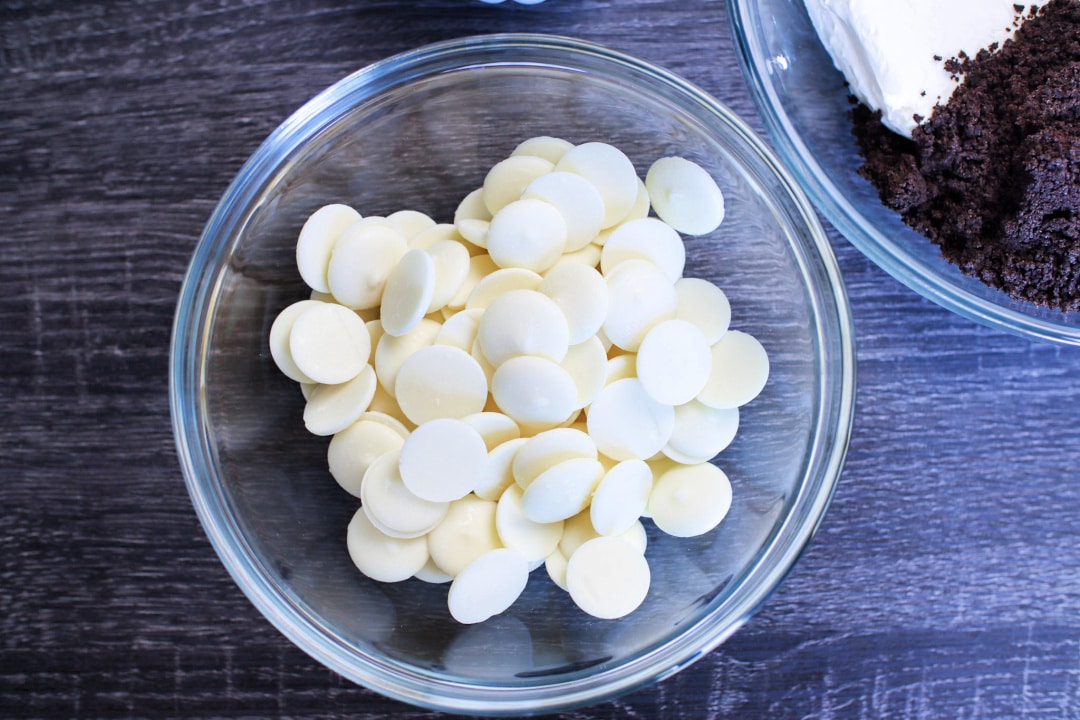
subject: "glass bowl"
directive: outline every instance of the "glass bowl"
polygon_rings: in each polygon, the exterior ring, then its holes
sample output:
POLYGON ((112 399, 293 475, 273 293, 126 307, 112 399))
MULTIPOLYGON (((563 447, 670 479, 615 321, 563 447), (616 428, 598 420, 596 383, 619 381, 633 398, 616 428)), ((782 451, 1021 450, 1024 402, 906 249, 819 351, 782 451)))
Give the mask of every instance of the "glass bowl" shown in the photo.
POLYGON ((198 516, 228 571, 257 608, 291 641, 335 672, 390 697, 439 710, 491 714, 547 712, 602 700, 672 674, 717 646, 757 609, 792 566, 822 517, 841 470, 852 419, 854 368, 851 319, 836 262, 812 207, 763 143, 727 109, 682 79, 640 60, 576 40, 534 35, 495 35, 432 45, 379 62, 346 78, 308 102, 271 134, 238 173, 208 221, 181 289, 172 337, 170 390, 174 429, 185 480, 198 516), (764 393, 744 408, 739 436, 716 460, 733 481, 734 506, 717 531, 688 540, 661 535, 647 522, 653 585, 642 607, 620 621, 599 620, 583 614, 540 570, 532 574, 524 594, 507 612, 479 625, 456 625, 446 610, 447 587, 413 580, 391 584, 371 582, 353 567, 345 547, 346 526, 358 504, 327 473, 327 439, 305 433, 301 392, 274 367, 266 340, 276 313, 309 293, 295 267, 296 234, 309 214, 325 203, 345 202, 372 216, 409 208, 446 222, 461 197, 481 183, 487 168, 508 155, 520 140, 545 133, 577 142, 603 139, 626 152, 642 175, 655 158, 678 153, 707 167, 726 193, 727 217, 718 232, 687 240, 687 275, 707 278, 723 287, 733 306, 732 326, 754 334, 770 352, 771 377, 764 393))
POLYGON ((1075 345, 1080 343, 1080 312, 1066 313, 1015 300, 965 274, 941 257, 938 246, 906 225, 898 214, 880 202, 876 189, 856 172, 862 162, 851 128, 849 93, 841 75, 817 37, 802 0, 730 0, 728 6, 742 69, 766 129, 780 157, 828 221, 858 249, 889 274, 918 293, 949 310, 979 323, 1029 338, 1075 345))

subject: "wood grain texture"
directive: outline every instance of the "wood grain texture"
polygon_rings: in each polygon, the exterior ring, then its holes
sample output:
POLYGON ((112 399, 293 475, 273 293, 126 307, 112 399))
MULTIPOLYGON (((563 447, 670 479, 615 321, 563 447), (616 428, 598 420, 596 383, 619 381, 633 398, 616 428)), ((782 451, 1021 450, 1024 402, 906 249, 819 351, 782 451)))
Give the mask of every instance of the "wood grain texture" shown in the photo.
MULTIPOLYGON (((343 680, 293 647, 256 612, 228 577, 196 520, 175 459, 167 396, 168 341, 176 294, 201 227, 238 167, 280 121, 319 90, 365 64, 420 44, 462 35, 498 31, 543 31, 598 41, 667 66, 703 87, 761 128, 738 70, 723 2, 646 0, 551 0, 538 6, 486 6, 471 0, 344 2, 155 2, 0 2, 0 555, 0 717, 163 718, 430 718, 439 715, 392 702, 343 680)), ((1031 343, 977 326, 922 300, 877 269, 830 230, 853 304, 858 342, 858 406, 848 463, 832 506, 803 560, 776 594, 728 643, 671 679, 620 699, 563 715, 567 718, 1078 718, 1080 707, 1080 350, 1031 343)))

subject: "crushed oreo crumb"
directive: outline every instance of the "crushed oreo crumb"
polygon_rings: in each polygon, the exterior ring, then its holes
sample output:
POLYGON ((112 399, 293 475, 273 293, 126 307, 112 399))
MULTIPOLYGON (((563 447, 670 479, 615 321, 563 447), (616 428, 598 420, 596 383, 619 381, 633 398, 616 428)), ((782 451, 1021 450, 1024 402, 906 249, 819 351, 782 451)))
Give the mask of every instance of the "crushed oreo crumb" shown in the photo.
MULTIPOLYGON (((859 172, 876 186, 884 203, 901 213, 903 220, 939 245, 944 256, 965 272, 1017 299, 1065 311, 1080 311, 1080 1, 1052 0, 1041 8, 1028 6, 1029 19, 996 50, 983 50, 972 59, 961 53, 945 62, 947 70, 965 79, 947 104, 938 106, 928 120, 915 129, 911 141, 891 132, 880 123, 880 115, 859 104, 853 109, 854 131, 866 162, 859 172)), ((1019 15, 1026 7, 1016 6, 1019 15)))

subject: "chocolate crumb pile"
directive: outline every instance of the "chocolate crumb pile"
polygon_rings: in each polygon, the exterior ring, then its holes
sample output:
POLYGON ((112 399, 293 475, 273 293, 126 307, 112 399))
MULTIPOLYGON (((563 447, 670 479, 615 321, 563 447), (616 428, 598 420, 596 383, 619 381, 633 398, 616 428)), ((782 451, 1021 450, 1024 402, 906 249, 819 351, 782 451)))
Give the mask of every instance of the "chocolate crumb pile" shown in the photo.
POLYGON ((1041 9, 1032 8, 1011 39, 972 58, 951 58, 945 67, 965 79, 946 105, 937 107, 929 120, 915 129, 911 141, 893 133, 880 123, 880 115, 859 104, 853 111, 854 131, 866 162, 859 172, 876 186, 884 204, 900 212, 905 222, 941 246, 943 256, 965 272, 1017 299, 1065 311, 1080 311, 1080 1, 1053 0, 1041 9))

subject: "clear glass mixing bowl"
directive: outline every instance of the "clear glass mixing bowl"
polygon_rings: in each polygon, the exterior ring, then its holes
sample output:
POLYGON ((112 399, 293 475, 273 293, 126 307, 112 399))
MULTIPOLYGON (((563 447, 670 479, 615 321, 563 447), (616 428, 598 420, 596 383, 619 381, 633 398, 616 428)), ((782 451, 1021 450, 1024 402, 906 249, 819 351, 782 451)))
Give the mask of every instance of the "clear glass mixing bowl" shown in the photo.
POLYGON ((1030 338, 1067 344, 1080 344, 1080 312, 1065 313, 1014 300, 965 274, 941 257, 938 247, 903 223, 899 215, 882 204, 874 187, 856 172, 862 161, 851 131, 849 94, 843 78, 820 43, 801 0, 729 0, 728 8, 740 55, 740 63, 768 133, 780 157, 829 222, 857 248, 889 274, 923 296, 960 315, 986 325, 1030 338))
POLYGON ((317 96, 281 125, 244 165, 208 221, 180 293, 172 342, 171 399, 179 457, 195 509, 223 563, 256 607, 296 645, 343 676, 394 698, 441 710, 490 714, 546 712, 606 699, 677 671, 720 644, 762 603, 790 569, 820 520, 834 489, 847 445, 853 404, 854 364, 851 321, 837 265, 811 206, 762 142, 723 106, 676 76, 641 61, 588 43, 548 36, 505 35, 465 39, 421 48, 362 69, 317 96), (348 202, 367 216, 414 208, 446 222, 461 197, 481 183, 486 170, 527 137, 543 134, 613 143, 629 154, 642 174, 657 157, 677 153, 705 165, 726 192, 728 217, 713 235, 688 239, 687 275, 709 278, 728 292, 736 326, 758 336, 770 353, 773 373, 764 393, 744 409, 739 437, 716 461, 732 479, 735 500, 729 516, 715 532, 688 541, 651 532, 647 554, 655 576, 645 604, 622 621, 605 621, 586 616, 538 570, 513 608, 486 623, 463 627, 446 610, 446 586, 415 581, 379 585, 356 572, 345 549, 345 528, 357 505, 327 474, 326 439, 306 434, 302 421, 303 399, 297 387, 276 369, 266 345, 271 322, 284 306, 308 295, 295 267, 295 240, 307 215, 326 202, 348 202))

